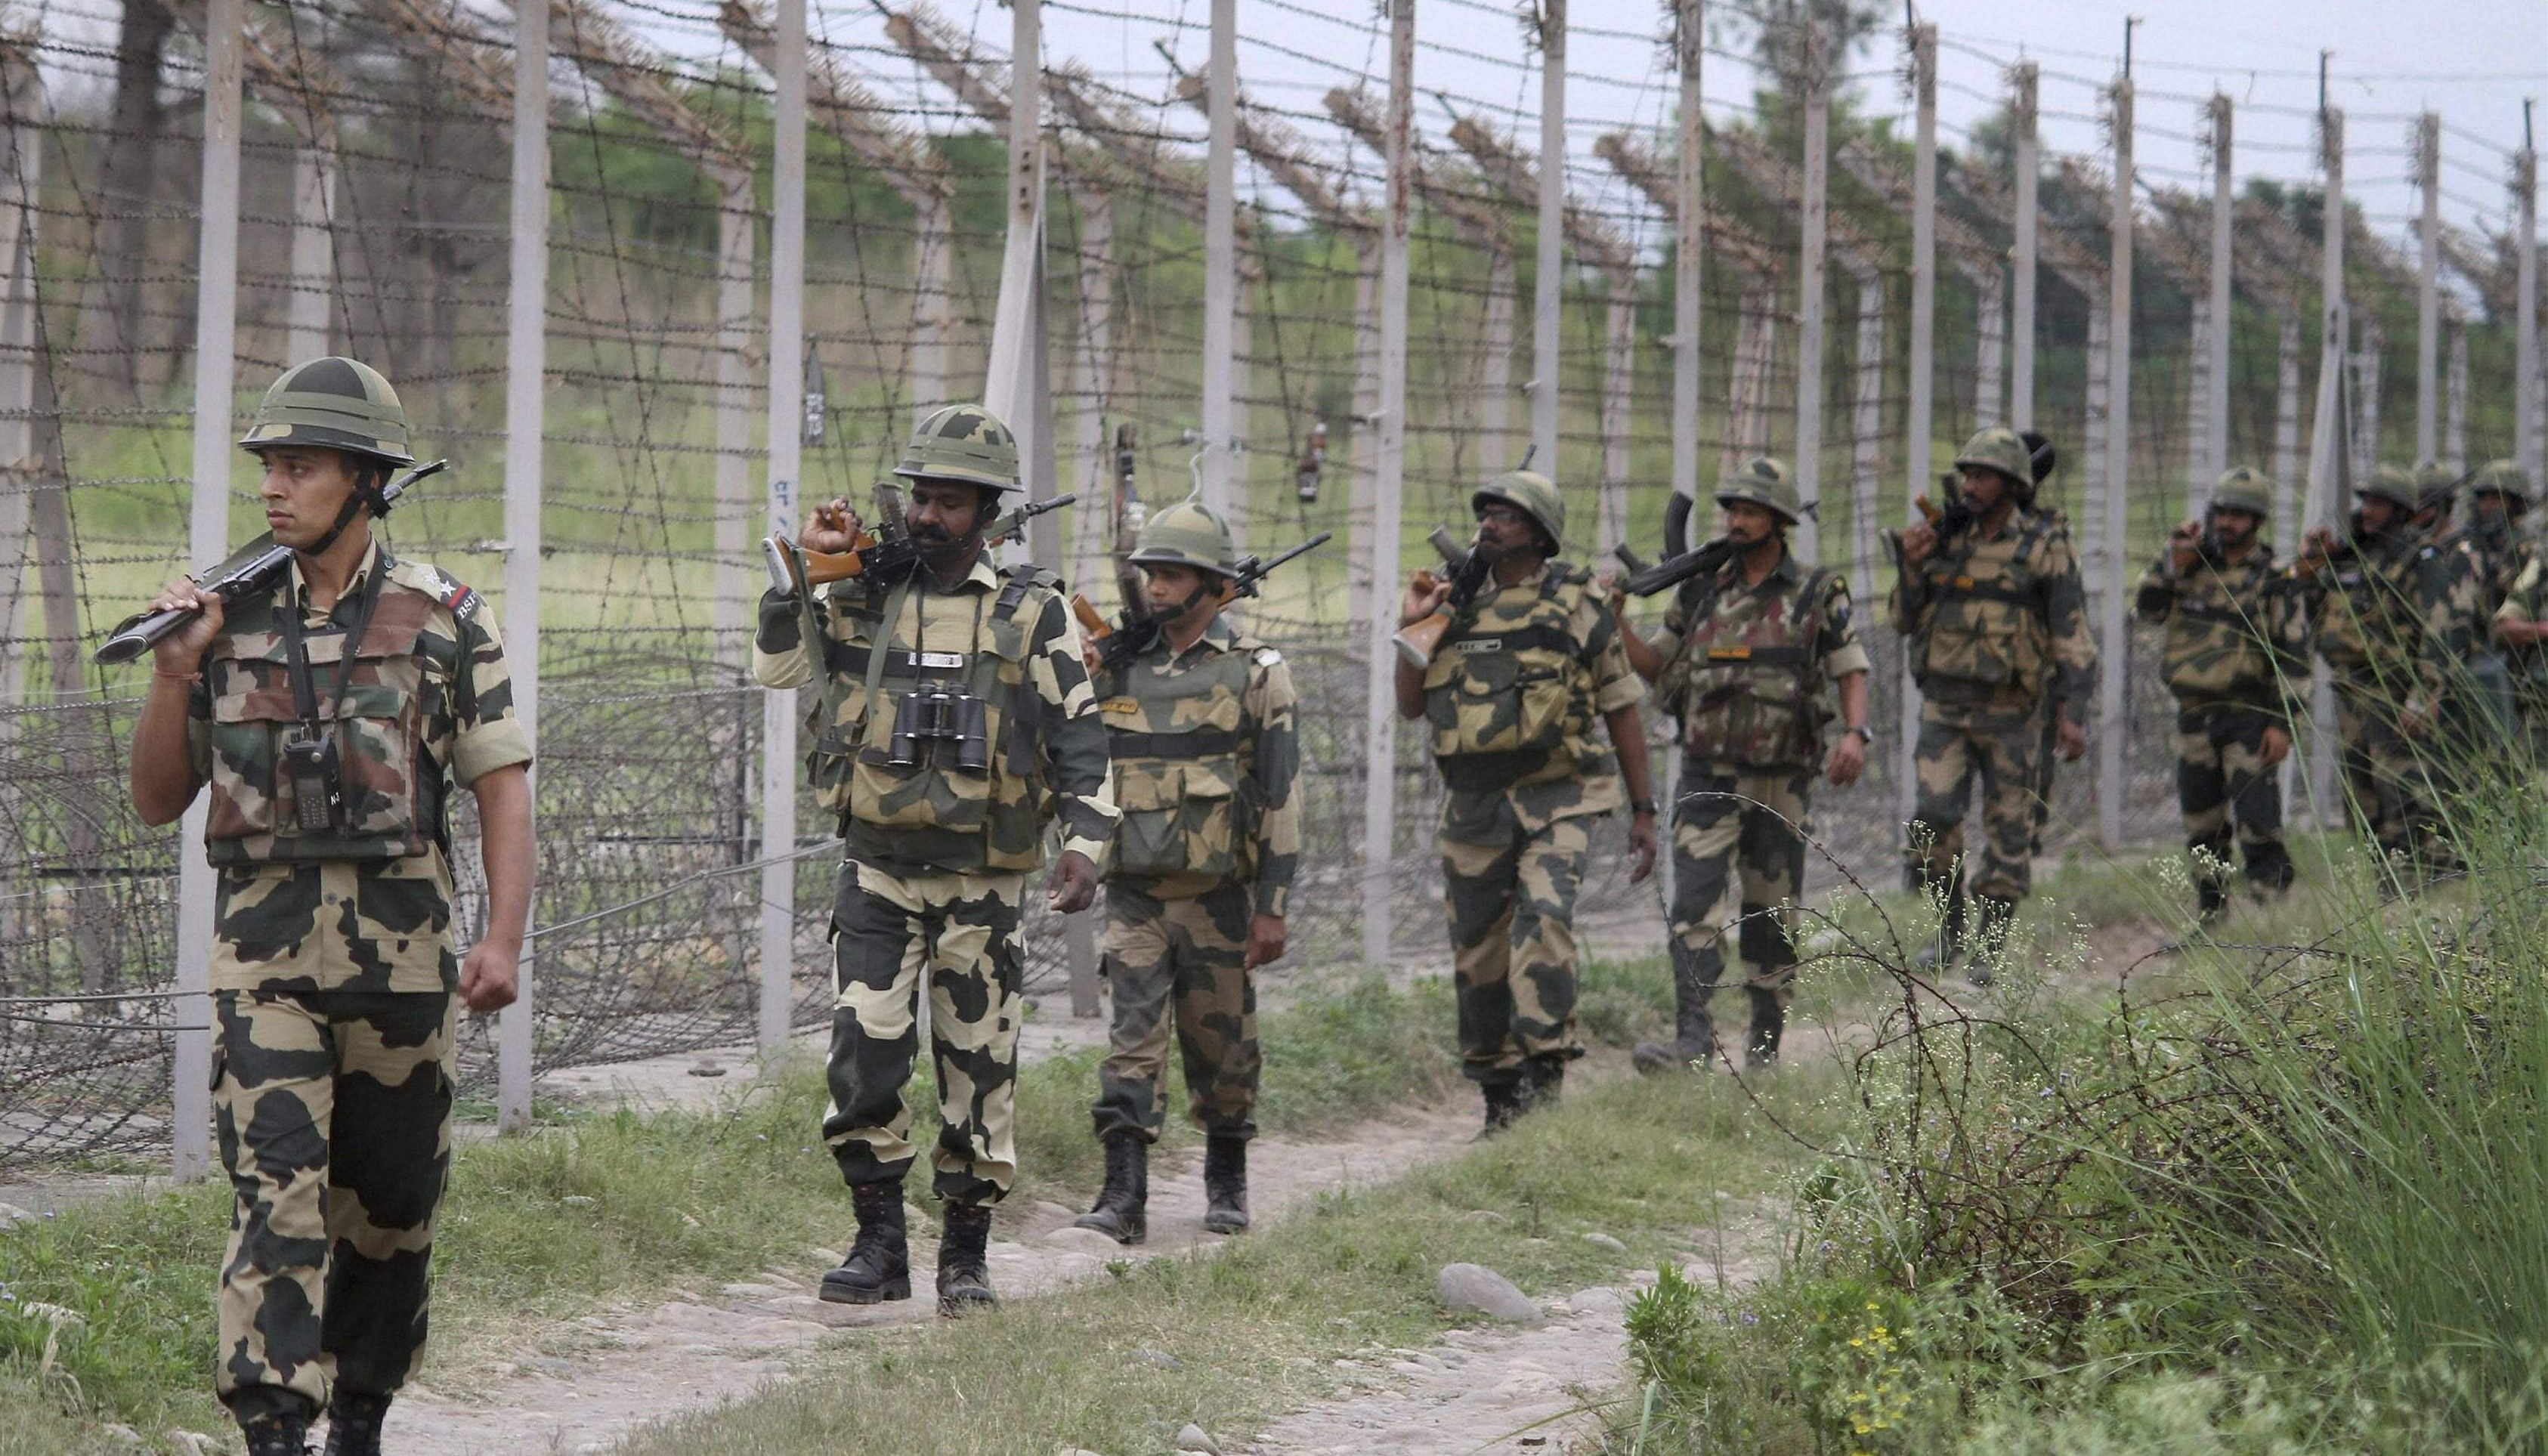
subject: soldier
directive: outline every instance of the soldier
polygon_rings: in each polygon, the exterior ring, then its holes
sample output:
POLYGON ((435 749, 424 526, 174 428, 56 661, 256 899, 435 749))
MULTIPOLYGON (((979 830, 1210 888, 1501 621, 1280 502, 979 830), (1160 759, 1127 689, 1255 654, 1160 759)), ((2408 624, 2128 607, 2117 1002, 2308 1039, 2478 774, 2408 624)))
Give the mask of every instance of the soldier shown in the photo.
POLYGON ((1222 609, 1238 565, 1228 526, 1202 505, 1181 502, 1148 520, 1129 561, 1139 568, 1156 639, 1128 666, 1091 669, 1113 751, 1113 795, 1123 816, 1107 877, 1106 973, 1114 993, 1110 1054, 1101 1067, 1094 1131, 1106 1149, 1106 1178, 1093 1209, 1075 1222, 1133 1245, 1146 1238, 1147 1149, 1160 1134, 1165 1110, 1160 1090, 1173 1015, 1192 1121, 1206 1136, 1206 1229, 1230 1234, 1248 1227, 1245 1165, 1259 1071, 1253 969, 1281 957, 1286 944, 1285 914, 1300 850, 1294 685, 1281 653, 1234 628, 1222 609))
MULTIPOLYGON (((2517 709, 2525 728, 2524 739, 2534 758, 2548 738, 2548 553, 2543 553, 2536 538, 2517 535, 2517 539, 2505 555, 2501 577, 2505 591, 2493 615, 2493 634, 2506 655, 2517 709)), ((2517 461, 2502 458, 2483 466, 2473 483, 2473 489, 2500 493, 2507 509, 2520 500, 2525 511, 2531 483, 2517 461)))
POLYGON ((2470 517, 2465 536, 2480 565, 2481 606, 2490 619, 2505 597, 2529 551, 2524 523, 2530 504, 2527 477, 2516 461, 2501 460, 2482 466, 2469 479, 2470 517))
MULTIPOLYGON (((1087 907, 1114 825, 1105 735, 1056 577, 1036 566, 999 566, 985 554, 985 532, 1005 496, 1021 489, 1015 438, 995 415, 975 405, 942 406, 918 423, 894 474, 910 484, 905 526, 924 559, 898 581, 847 578, 818 592, 764 595, 753 668, 764 686, 786 689, 816 679, 814 643, 823 663, 808 761, 817 802, 838 815, 846 850, 831 923, 838 991, 827 1069, 831 1097, 822 1132, 852 1191, 859 1232, 847 1259, 821 1281, 822 1300, 863 1305, 911 1297, 902 1183, 916 1156, 904 1093, 917 1051, 916 998, 929 995, 942 1126, 933 1154, 935 1192, 945 1206, 936 1284, 941 1314, 956 1316, 995 1303, 985 1261, 993 1208, 1014 1181, 1013 1110, 1025 877, 1044 864, 1047 823, 1059 813, 1063 848, 1046 899, 1058 913, 1087 907)), ((843 500, 814 508, 798 542, 811 552, 852 551, 862 526, 843 500)))
MULTIPOLYGON (((2529 506, 2526 477, 2515 462, 2503 461, 2481 467, 2469 476, 2470 516, 2462 537, 2468 586, 2451 607, 2450 626, 2461 635, 2467 688, 2456 725, 2462 768, 2473 770, 2488 757, 2489 747, 2511 739, 2522 721, 2521 681, 2529 665, 2526 655, 2500 641, 2495 620, 2526 559, 2530 540, 2521 528, 2529 506)), ((2446 575, 2455 583, 2460 572, 2446 575)))
MULTIPOLYGON (((1921 955, 1922 964, 1950 964, 1967 948, 1964 893, 1967 879, 1980 911, 1972 942, 1988 949, 1999 943, 2031 883, 2037 769, 2045 713, 2053 715, 2055 751, 2066 761, 2082 755, 2096 661, 2076 560, 2058 518, 2034 510, 2030 450, 2015 431, 1995 426, 1976 433, 1955 460, 1960 474, 1956 529, 1918 522, 1901 533, 1902 565, 1888 607, 1893 627, 1909 640, 1912 670, 1924 696, 1917 748, 1918 790, 1907 850, 1908 883, 1943 899, 1939 943, 1921 955), (1976 771, 1982 779, 1985 843, 1972 873, 1963 855, 1962 822, 1976 771)), ((1977 984, 1987 984, 1989 967, 1977 958, 1970 973, 1977 984)))
POLYGON ((1587 571, 1553 559, 1563 539, 1564 500, 1547 477, 1516 470, 1495 478, 1471 497, 1487 578, 1473 599, 1453 607, 1450 583, 1410 586, 1402 604, 1402 625, 1412 626, 1442 609, 1454 611, 1450 628, 1425 668, 1402 659, 1394 682, 1401 716, 1426 721, 1430 747, 1448 789, 1439 834, 1455 961, 1463 1072, 1482 1087, 1488 1135, 1558 1095, 1567 1062, 1584 1052, 1576 1031, 1577 959, 1572 920, 1589 845, 1589 819, 1619 807, 1622 775, 1631 801, 1632 883, 1651 873, 1657 847, 1656 812, 1638 708, 1644 689, 1625 658, 1614 619, 1587 571), (1599 718, 1616 753, 1592 736, 1599 718))
POLYGON ((209 784, 206 850, 216 872, 212 964, 216 1131, 236 1199, 218 1308, 217 1392, 243 1429, 250 1456, 299 1456, 320 1406, 329 1412, 328 1456, 377 1456, 388 1405, 421 1361, 435 1219, 450 1156, 456 1004, 489 1013, 512 1002, 534 872, 528 736, 513 713, 500 639, 479 595, 430 567, 397 559, 372 538, 392 469, 411 463, 404 409, 386 379, 356 360, 328 357, 288 369, 270 389, 241 446, 261 461, 261 499, 273 539, 294 551, 287 581, 272 593, 225 604, 179 577, 152 609, 200 608, 201 616, 160 641, 131 755, 132 801, 147 824, 174 822, 209 784), (456 787, 477 794, 489 896, 488 932, 462 958, 454 953, 447 809, 456 787))
POLYGON ((2194 865, 2200 922, 2212 922, 2228 904, 2226 873, 2235 833, 2248 882, 2259 895, 2287 891, 2296 873, 2284 844, 2277 769, 2289 753, 2310 671, 2289 579, 2260 535, 2271 511, 2270 481, 2242 466, 2218 479, 2204 520, 2183 522, 2138 584, 2136 605, 2141 620, 2166 627, 2161 673, 2178 702, 2178 792, 2194 865))
POLYGON ((2419 853, 2419 836, 2429 817, 2412 740, 2427 732, 2440 706, 2445 675, 2429 626, 2433 603, 2441 598, 2437 555, 2412 527, 2417 492, 2412 475, 2397 466, 2381 466, 2359 490, 2349 531, 2342 539, 2323 526, 2314 530, 2292 569, 2305 618, 2313 624, 2319 654, 2331 671, 2347 802, 2380 851, 2408 858, 2419 853))
POLYGON ((1664 644, 1650 645, 1623 623, 1620 637, 1633 667, 1677 706, 1685 760, 1672 821, 1675 875, 1670 917, 1677 1010, 1674 1042, 1636 1047, 1636 1066, 1650 1073, 1706 1062, 1716 1051, 1708 1001, 1724 973, 1726 928, 1735 924, 1751 1016, 1746 1067, 1764 1069, 1776 1061, 1796 965, 1796 902, 1803 872, 1811 775, 1819 768, 1836 786, 1858 779, 1872 733, 1867 724, 1868 657, 1857 638, 1848 584, 1841 573, 1804 564, 1791 553, 1787 534, 1800 520, 1796 487, 1785 464, 1763 456, 1722 481, 1716 495, 1736 556, 1682 584, 1666 616, 1664 644), (1845 730, 1826 758, 1822 733, 1833 714, 1822 693, 1826 681, 1836 687, 1845 730))

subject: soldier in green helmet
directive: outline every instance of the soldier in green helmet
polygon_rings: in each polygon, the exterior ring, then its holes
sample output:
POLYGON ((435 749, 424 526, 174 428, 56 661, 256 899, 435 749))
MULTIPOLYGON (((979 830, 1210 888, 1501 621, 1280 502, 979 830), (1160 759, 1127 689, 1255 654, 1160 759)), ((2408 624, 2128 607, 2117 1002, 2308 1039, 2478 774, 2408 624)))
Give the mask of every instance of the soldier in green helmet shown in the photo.
MULTIPOLYGON (((2505 655, 2517 709, 2524 727, 2524 739, 2535 756, 2548 742, 2548 551, 2543 551, 2536 536, 2516 532, 2517 539, 2505 555, 2502 571, 2503 594, 2493 613, 2492 632, 2505 655)), ((2500 494, 2507 511, 2526 510, 2533 485, 2517 460, 2506 458, 2489 462, 2476 474, 2471 490, 2500 494)))
MULTIPOLYGON (((1979 431, 1956 456, 1955 527, 1918 522, 1901 533, 1901 568, 1888 605, 1892 626, 1907 639, 1914 678, 1924 694, 1916 753, 1917 791, 1906 856, 1908 881, 1943 902, 1939 941, 1920 955, 1924 964, 1951 963, 1974 944, 1995 950, 2031 883, 2039 764, 2048 714, 2058 757, 2074 761, 2084 750, 2096 662, 2076 558, 2058 517, 2034 507, 2033 452, 2015 430, 1995 426, 1979 431), (1981 780, 1985 842, 1977 856, 1965 854, 1962 824, 1976 774, 1981 780), (1966 889, 1980 908, 1968 939, 1966 889)), ((1969 970, 1975 982, 1988 982, 1989 960, 1977 956, 1969 970)))
POLYGON ((534 874, 528 735, 512 710, 501 640, 480 596, 430 566, 395 558, 374 535, 391 470, 411 463, 405 411, 389 382, 361 362, 331 356, 292 367, 273 384, 241 445, 264 469, 259 493, 273 540, 294 552, 287 578, 271 594, 225 603, 179 577, 151 606, 202 612, 156 645, 150 687, 131 748, 131 797, 145 823, 171 823, 209 787, 206 850, 217 874, 211 972, 217 1137, 236 1199, 217 1313, 217 1393, 242 1426, 250 1456, 299 1456, 319 1410, 329 1414, 329 1456, 376 1456, 389 1403, 421 1361, 435 1219, 449 1164, 456 1008, 490 1013, 513 1001, 534 874), (448 810, 459 788, 477 795, 490 907, 486 934, 463 957, 454 947, 448 810))
MULTIPOLYGON (((764 595, 752 662, 757 681, 777 690, 817 682, 807 761, 818 804, 836 815, 846 846, 832 918, 837 992, 827 1072, 831 1097, 822 1133, 851 1189, 860 1231, 843 1265, 823 1276, 822 1299, 861 1305, 911 1297, 903 1183, 916 1158, 905 1092, 918 1051, 918 997, 929 996, 942 1128, 931 1157, 945 1224, 936 1276, 940 1312, 954 1317, 995 1303, 985 1261, 993 1209, 1015 1179, 1013 1113, 1023 959, 1019 936, 1027 876, 1045 864, 1048 823, 1058 816, 1062 849, 1046 899, 1060 913, 1089 906, 1117 816, 1107 785, 1107 741, 1057 578, 1035 566, 1000 566, 985 553, 985 531, 1020 481, 1016 440, 999 417, 977 405, 941 407, 919 422, 894 473, 909 485, 904 528, 922 559, 896 581, 851 576, 821 590, 764 595)), ((844 500, 815 506, 797 541, 808 552, 849 553, 863 530, 844 500)))
MULTIPOLYGON (((1527 1109, 1554 1101, 1569 1060, 1584 1054, 1576 1024, 1577 955, 1572 921, 1589 849, 1589 821, 1620 808, 1623 777, 1632 814, 1633 881, 1651 874, 1657 848, 1656 810, 1638 706, 1645 692, 1625 655, 1615 619, 1588 571, 1554 559, 1563 539, 1565 508, 1557 487, 1545 476, 1517 470, 1494 478, 1471 496, 1479 529, 1474 548, 1488 573, 1423 668, 1402 659, 1394 682, 1401 716, 1422 720, 1447 790, 1439 834, 1451 933, 1464 1073, 1482 1088, 1487 1133, 1499 1131, 1527 1109)), ((1451 605, 1451 585, 1417 579, 1402 601, 1402 627, 1411 627, 1451 605)))
POLYGON ((1621 638, 1631 663, 1676 711, 1685 758, 1672 820, 1675 873, 1670 920, 1677 1005, 1676 1039, 1635 1048, 1638 1069, 1653 1072, 1705 1064, 1717 1051, 1708 1001, 1725 974, 1729 934, 1739 952, 1750 1013, 1746 1065, 1757 1070, 1776 1061, 1797 963, 1795 946, 1812 778, 1819 770, 1836 786, 1858 779, 1872 736, 1867 720, 1868 657, 1859 640, 1845 575, 1797 560, 1787 537, 1801 519, 1797 488, 1786 464, 1761 456, 1722 480, 1716 496, 1735 554, 1720 567, 1683 582, 1665 618, 1663 642, 1649 645, 1622 621, 1621 638), (1825 684, 1836 693, 1843 734, 1826 748, 1825 732, 1834 715, 1825 684))
POLYGON ((1112 790, 1123 817, 1106 879, 1105 974, 1112 991, 1111 1042, 1092 1114, 1106 1156, 1105 1181, 1091 1212, 1076 1222, 1132 1245, 1146 1237, 1147 1153, 1165 1120, 1162 1092, 1171 1021, 1181 1056, 1190 1120, 1206 1134, 1206 1229, 1228 1234, 1247 1228, 1246 1162, 1259 1073, 1253 970, 1284 955, 1288 901, 1300 854, 1295 687, 1280 652, 1239 629, 1223 612, 1240 569, 1228 524, 1204 506, 1186 501, 1149 518, 1129 561, 1140 570, 1154 641, 1127 664, 1094 670, 1096 691, 1113 752, 1112 790))
POLYGON ((2219 477, 2203 519, 2183 522, 2138 583, 2135 608, 2142 621, 2165 627, 2161 674, 2178 702, 2178 794, 2193 857, 2198 918, 2208 925, 2226 908, 2233 836, 2249 883, 2259 895, 2282 893, 2296 874, 2283 841, 2278 768, 2289 753, 2308 682, 2306 628, 2295 592, 2262 534, 2271 513, 2271 481, 2252 469, 2238 467, 2219 477))

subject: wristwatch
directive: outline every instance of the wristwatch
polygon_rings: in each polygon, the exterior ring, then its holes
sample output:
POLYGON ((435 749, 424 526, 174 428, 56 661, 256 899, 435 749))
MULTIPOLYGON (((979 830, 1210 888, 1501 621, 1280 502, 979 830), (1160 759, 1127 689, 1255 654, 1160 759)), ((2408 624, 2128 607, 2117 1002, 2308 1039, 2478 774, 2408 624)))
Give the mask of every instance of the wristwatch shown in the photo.
POLYGON ((1634 800, 1630 805, 1632 815, 1644 815, 1651 816, 1658 813, 1658 805, 1651 799, 1634 800))
POLYGON ((1865 746, 1871 747, 1875 740, 1875 736, 1871 728, 1866 725, 1858 725, 1845 730, 1846 733, 1859 737, 1865 746))

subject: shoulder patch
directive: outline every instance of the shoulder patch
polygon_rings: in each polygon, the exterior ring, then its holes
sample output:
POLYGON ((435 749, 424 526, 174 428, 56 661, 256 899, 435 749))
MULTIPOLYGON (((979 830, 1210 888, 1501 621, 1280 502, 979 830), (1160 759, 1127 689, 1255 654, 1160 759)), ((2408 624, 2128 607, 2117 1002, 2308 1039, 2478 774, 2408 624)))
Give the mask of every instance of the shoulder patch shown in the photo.
POLYGON ((483 604, 483 597, 436 567, 420 563, 398 561, 390 567, 389 578, 425 592, 462 622, 471 620, 483 604))
POLYGON ((1278 650, 1270 646, 1259 645, 1254 650, 1253 661, 1257 667, 1270 668, 1280 665, 1284 660, 1278 650))

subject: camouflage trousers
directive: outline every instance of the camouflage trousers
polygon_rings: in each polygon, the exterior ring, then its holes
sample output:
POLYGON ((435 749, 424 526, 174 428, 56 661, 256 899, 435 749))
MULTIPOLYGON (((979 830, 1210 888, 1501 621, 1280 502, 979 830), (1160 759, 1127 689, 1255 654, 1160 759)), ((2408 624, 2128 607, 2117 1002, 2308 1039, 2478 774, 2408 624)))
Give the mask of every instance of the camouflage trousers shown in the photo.
POLYGON ((1748 988, 1774 993, 1782 1011, 1792 1000, 1797 956, 1793 948, 1808 827, 1808 773, 1797 769, 1713 774, 1700 766, 1689 766, 1683 774, 1673 815, 1674 890, 1669 918, 1676 968, 1686 968, 1696 985, 1711 992, 1724 979, 1726 935, 1733 930, 1748 988))
POLYGON ((1931 704, 1924 707, 1916 745, 1916 796, 1905 861, 1914 878, 1935 884, 1962 881, 1979 897, 2015 902, 2030 891, 2043 726, 2038 716, 1950 721, 1931 704), (1981 781, 1984 842, 1980 855, 1966 862, 1963 823, 1976 774, 1981 781))
POLYGON ((1465 1076, 1485 1086, 1516 1081, 1527 1057, 1549 1055, 1570 1059, 1584 1054, 1574 1022, 1579 985, 1573 920, 1576 899, 1589 852, 1589 827, 1582 817, 1558 819, 1535 831, 1522 826, 1507 801, 1484 823, 1464 814, 1458 839, 1445 832, 1440 841, 1454 962, 1459 1037, 1465 1076))
POLYGON ((2177 789, 2196 880, 2210 898, 2221 893, 2231 859, 2233 839, 2251 886, 2280 890, 2289 884, 2294 869, 2283 842, 2281 793, 2277 774, 2263 763, 2263 739, 2274 720, 2258 712, 2217 711, 2180 713, 2177 789))
POLYGON ((284 1413, 315 1414, 335 1384, 374 1395, 396 1392, 417 1369, 426 1339, 429 1267, 436 1214, 449 1167, 453 1088, 450 1065, 456 1002, 445 992, 224 991, 215 992, 214 1102, 219 1144, 236 1198, 217 1308, 217 1394, 241 1422, 284 1413))
POLYGON ((2337 727, 2341 748, 2342 790, 2355 821, 2382 852, 2407 853, 2414 848, 2419 829, 2430 817, 2424 807, 2424 776, 2412 743, 2400 731, 2392 695, 2377 682, 2360 682, 2339 678, 2335 685, 2337 727))
POLYGON ((1254 900, 1252 885, 1227 882, 1194 897, 1160 898, 1128 884, 1108 885, 1104 971, 1112 990, 1110 1052, 1100 1067, 1100 1092, 1092 1111, 1097 1138, 1130 1132, 1155 1142, 1165 1120, 1162 1090, 1172 1019, 1193 1124, 1210 1136, 1251 1138, 1261 1061, 1256 1030, 1254 977, 1243 961, 1254 900))
POLYGON ((918 999, 926 985, 942 1124, 933 1153, 934 1190, 943 1200, 970 1204, 994 1204, 1008 1193, 1015 1175, 1013 1120, 1022 960, 1019 939, 1025 876, 1017 873, 892 873, 850 861, 840 874, 832 925, 837 988, 827 1068, 830 1101, 821 1130, 848 1183, 904 1179, 916 1157, 907 1090, 918 1051, 918 999))

